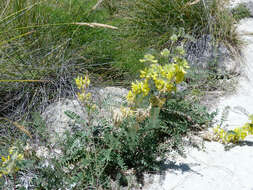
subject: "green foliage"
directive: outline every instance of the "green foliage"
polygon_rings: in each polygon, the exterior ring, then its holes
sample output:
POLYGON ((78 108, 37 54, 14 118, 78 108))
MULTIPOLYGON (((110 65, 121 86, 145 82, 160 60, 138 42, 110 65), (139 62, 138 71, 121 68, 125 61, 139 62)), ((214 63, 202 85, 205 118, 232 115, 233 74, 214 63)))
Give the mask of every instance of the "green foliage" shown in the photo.
MULTIPOLYGON (((72 135, 68 135, 68 137, 62 144, 64 155, 59 159, 51 162, 59 175, 51 175, 51 170, 49 167, 45 168, 41 168, 39 174, 41 179, 39 185, 47 189, 58 188, 62 186, 71 187, 78 189, 92 188, 97 189, 111 189, 110 180, 115 180, 121 185, 129 185, 127 179, 129 172, 133 174, 140 174, 145 171, 154 171, 158 170, 170 146, 162 146, 166 141, 171 140, 171 145, 175 148, 179 146, 181 136, 188 131, 193 129, 197 131, 209 125, 213 118, 214 114, 208 114, 205 109, 194 104, 187 103, 178 97, 172 94, 171 90, 167 91, 168 100, 159 106, 153 102, 152 97, 147 101, 140 102, 133 107, 122 107, 119 112, 114 117, 114 123, 105 120, 99 125, 93 125, 92 122, 83 123, 83 128, 72 135), (147 104, 152 105, 147 109, 142 109, 147 104), (157 160, 158 156, 160 161, 157 160)), ((76 84, 81 92, 77 96, 86 108, 93 100, 88 97, 86 91, 89 85, 89 79, 86 74, 84 78, 80 77, 76 78, 76 84)), ((159 62, 153 56, 149 54, 141 61, 154 63, 147 67, 150 68, 159 62)), ((149 90, 158 95, 163 88, 151 87, 150 85, 149 90)), ((71 118, 80 121, 80 116, 74 113, 65 112, 71 118)), ((167 59, 170 55, 169 50, 165 50, 160 54, 167 59)), ((157 72, 153 73, 158 75, 165 72, 161 69, 161 73, 157 72)), ((172 81, 168 80, 167 82, 177 82, 176 77, 172 81)), ((180 66, 181 62, 171 64, 180 66)), ((184 79, 180 76, 178 83, 184 79)), ((133 93, 135 92, 133 87, 133 93)))
POLYGON ((238 48, 240 44, 240 41, 237 34, 235 25, 235 20, 230 10, 226 6, 229 2, 225 0, 213 0, 210 4, 210 15, 211 21, 208 22, 209 32, 214 38, 216 42, 223 42, 228 48, 235 47, 233 48, 238 48))
MULTIPOLYGON (((1 57, 0 66, 0 75, 1 85, 0 94, 1 98, 0 109, 6 109, 0 114, 7 114, 14 107, 26 101, 29 105, 21 105, 24 108, 23 113, 30 113, 37 110, 43 99, 50 99, 55 98, 59 95, 57 89, 62 85, 71 84, 69 78, 73 78, 77 72, 84 73, 88 69, 94 72, 103 73, 105 78, 112 69, 113 61, 118 40, 112 40, 118 38, 118 32, 112 30, 107 28, 94 28, 72 24, 75 22, 93 22, 107 24, 111 24, 110 16, 105 8, 94 11, 90 11, 97 1, 95 0, 88 0, 82 1, 78 0, 72 1, 46 1, 23 0, 19 1, 0 1, 1 13, 0 24, 1 36, 0 53, 1 57), (32 106, 36 110, 31 110, 32 106)), ((122 21, 119 20, 112 23, 116 25, 122 21)))
POLYGON ((243 4, 239 4, 239 5, 233 8, 232 11, 233 16, 237 22, 238 21, 239 21, 244 18, 250 17, 250 12, 248 8, 243 4))
POLYGON ((185 0, 157 0, 125 1, 105 0, 94 10, 97 0, 49 1, 22 0, 18 1, 1 1, 0 6, 2 11, 0 21, 1 39, 0 50, 1 59, 0 66, 0 79, 6 82, 1 82, 0 97, 0 107, 6 109, 1 113, 6 114, 18 105, 24 108, 23 113, 30 113, 28 109, 40 107, 41 101, 46 99, 50 101, 58 96, 59 86, 70 84, 72 78, 76 77, 76 73, 83 74, 88 70, 98 78, 114 82, 118 79, 123 80, 137 76, 139 70, 144 68, 146 64, 138 62, 140 58, 152 48, 160 49, 167 48, 173 42, 168 37, 184 29, 184 34, 177 39, 181 42, 189 34, 195 37, 200 36, 205 33, 211 33, 218 39, 236 44, 233 26, 233 19, 227 10, 223 11, 222 0, 212 0, 210 5, 204 6, 203 1, 199 1, 192 4, 185 0), (72 24, 76 22, 95 22, 117 26, 120 30, 113 30, 106 28, 93 28, 72 24), (20 105, 20 102, 27 102, 27 105, 20 105), (15 84, 9 82, 16 80, 15 84))
POLYGON ((109 11, 110 15, 115 15, 113 14, 117 13, 118 9, 119 8, 116 0, 103 0, 102 3, 103 7, 104 7, 109 11))
POLYGON ((92 188, 97 189, 102 188, 107 189, 111 188, 111 180, 115 180, 122 185, 128 185, 131 189, 131 184, 128 184, 127 177, 131 174, 140 174, 144 171, 157 171, 160 167, 163 160, 171 147, 175 148, 179 146, 181 136, 191 129, 198 130, 204 125, 208 126, 214 115, 207 114, 206 110, 196 105, 187 103, 182 100, 174 99, 167 101, 165 107, 161 111, 159 118, 157 118, 158 124, 155 128, 152 123, 154 119, 147 118, 141 122, 137 122, 136 116, 126 118, 120 125, 116 126, 105 121, 99 126, 87 126, 82 130, 75 133, 67 138, 63 143, 63 156, 60 158, 51 162, 52 166, 39 169, 38 176, 40 182, 39 186, 46 189, 59 188, 63 185, 66 187, 74 187, 78 189, 92 188), (168 140, 172 140, 171 145, 161 146, 168 140), (160 161, 157 160, 158 156, 160 161))
POLYGON ((168 37, 179 30, 179 28, 183 28, 186 34, 191 35, 195 37, 199 37, 205 34, 210 34, 214 37, 215 41, 222 41, 229 44, 234 46, 238 45, 234 25, 234 20, 228 8, 225 7, 226 1, 224 0, 214 0, 206 2, 204 1, 195 1, 191 2, 186 0, 142 0, 136 2, 136 10, 133 17, 133 22, 137 25, 137 29, 139 32, 139 37, 145 45, 145 42, 154 45, 155 43, 159 47, 163 47, 169 43, 170 43, 168 37), (149 41, 145 40, 151 35, 152 39, 149 41))
POLYGON ((181 27, 185 29, 187 33, 192 33, 198 31, 200 34, 207 22, 207 13, 202 1, 192 5, 188 1, 184 0, 172 0, 174 1, 166 0, 140 0, 142 1, 137 1, 136 6, 137 10, 136 12, 134 21, 137 25, 147 36, 149 31, 150 32, 158 35, 165 34, 170 37, 175 31, 172 31, 181 27))
POLYGON ((167 126, 170 126, 171 130, 176 130, 180 131, 184 133, 188 131, 189 130, 200 130, 211 126, 212 121, 216 114, 216 112, 209 114, 206 108, 206 107, 200 105, 196 103, 190 102, 184 101, 186 100, 179 98, 175 98, 177 99, 171 99, 167 101, 164 107, 161 111, 161 115, 162 119, 167 126), (165 118, 171 118, 169 119, 165 120, 167 119, 165 118))
MULTIPOLYGON (((209 114, 205 108, 191 102, 186 102, 184 96, 176 91, 177 84, 183 82, 185 70, 187 63, 182 56, 184 52, 182 48, 178 48, 172 51, 167 49, 163 50, 157 58, 150 54, 146 55, 141 61, 147 63, 147 68, 141 72, 142 78, 139 83, 149 78, 147 100, 136 103, 137 99, 130 101, 128 107, 121 107, 118 112, 114 112, 112 119, 108 118, 104 118, 97 122, 91 122, 95 120, 99 105, 98 104, 96 109, 89 109, 95 104, 88 90, 90 83, 88 76, 75 78, 75 82, 79 90, 77 97, 89 114, 88 122, 84 120, 77 114, 67 110, 65 114, 79 124, 81 128, 66 133, 67 137, 60 142, 61 155, 56 156, 54 152, 56 152, 55 148, 50 150, 50 145, 47 139, 42 137, 49 135, 40 128, 46 127, 38 114, 33 114, 33 124, 36 129, 33 133, 38 135, 41 142, 36 148, 24 148, 26 155, 26 159, 33 161, 32 165, 27 169, 21 168, 23 173, 28 170, 33 172, 37 179, 31 184, 38 189, 58 189, 63 187, 67 189, 112 189, 111 181, 116 181, 119 186, 127 186, 131 189, 132 187, 128 180, 131 175, 139 176, 148 171, 158 171, 169 150, 174 149, 180 152, 181 137, 189 131, 198 131, 210 125, 215 114, 209 114), (163 86, 156 85, 159 80, 163 81, 165 85, 163 86), (173 88, 166 88, 166 84, 171 84, 173 88), (158 67, 161 69, 155 70, 151 69, 158 67), (168 60, 173 61, 168 64, 168 60)), ((146 91, 140 88, 140 95, 145 95, 146 91)), ((132 87, 132 93, 136 93, 134 84, 132 87)), ((19 178, 15 184, 21 183, 19 178)))

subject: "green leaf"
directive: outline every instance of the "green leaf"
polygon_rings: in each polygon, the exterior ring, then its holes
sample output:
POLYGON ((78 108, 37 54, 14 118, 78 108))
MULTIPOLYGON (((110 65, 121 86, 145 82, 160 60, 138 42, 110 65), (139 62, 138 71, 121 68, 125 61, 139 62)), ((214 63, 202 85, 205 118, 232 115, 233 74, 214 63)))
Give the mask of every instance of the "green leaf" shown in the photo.
POLYGON ((72 111, 68 110, 64 112, 65 114, 66 115, 70 118, 74 120, 75 120, 76 123, 82 124, 86 124, 86 121, 82 119, 81 119, 80 115, 79 115, 72 111))

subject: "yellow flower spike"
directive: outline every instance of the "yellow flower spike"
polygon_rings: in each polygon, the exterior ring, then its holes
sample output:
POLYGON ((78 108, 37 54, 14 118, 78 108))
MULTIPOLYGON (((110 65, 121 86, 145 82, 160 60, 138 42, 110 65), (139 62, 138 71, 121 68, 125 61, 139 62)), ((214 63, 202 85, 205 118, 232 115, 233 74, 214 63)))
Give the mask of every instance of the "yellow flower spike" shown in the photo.
POLYGON ((91 97, 91 93, 87 93, 85 96, 85 100, 88 101, 89 101, 91 97))
POLYGON ((126 98, 129 103, 133 103, 135 99, 135 96, 132 91, 129 91, 129 92, 126 97, 126 98))
POLYGON ((85 89, 89 87, 90 83, 90 81, 88 75, 85 75, 84 78, 79 76, 75 79, 75 81, 77 88, 83 92, 84 90, 85 92, 85 89))
POLYGON ((149 87, 148 83, 146 83, 148 82, 144 83, 142 90, 143 91, 143 95, 146 96, 148 95, 150 90, 149 87))
POLYGON ((145 69, 140 71, 140 78, 145 78, 147 75, 147 69, 145 67, 145 69))
POLYGON ((77 96, 80 102, 83 102, 85 99, 85 94, 83 93, 79 93, 78 91, 77 96))
MULTIPOLYGON (((161 65, 158 64, 158 60, 156 60, 154 56, 150 54, 148 54, 144 56, 144 59, 139 60, 142 62, 147 62, 151 63, 149 67, 144 69, 145 70, 140 71, 140 78, 144 80, 138 81, 132 83, 132 87, 131 90, 126 97, 129 103, 137 103, 136 97, 140 95, 143 97, 156 95, 159 94, 169 93, 176 90, 176 84, 182 82, 184 78, 184 74, 186 73, 186 68, 188 68, 187 61, 180 56, 173 56, 173 63, 169 64, 161 65)), ((170 53, 168 49, 164 49, 161 53, 162 56, 168 57, 170 53)), ((183 51, 181 47, 177 49, 183 53, 183 51)), ((138 99, 138 104, 140 103, 139 101, 143 101, 142 99, 138 99)), ((162 103, 159 104, 162 106, 162 103)))
POLYGON ((78 76, 75 80, 76 85, 78 89, 81 89, 82 84, 81 86, 80 76, 79 78, 78 76))

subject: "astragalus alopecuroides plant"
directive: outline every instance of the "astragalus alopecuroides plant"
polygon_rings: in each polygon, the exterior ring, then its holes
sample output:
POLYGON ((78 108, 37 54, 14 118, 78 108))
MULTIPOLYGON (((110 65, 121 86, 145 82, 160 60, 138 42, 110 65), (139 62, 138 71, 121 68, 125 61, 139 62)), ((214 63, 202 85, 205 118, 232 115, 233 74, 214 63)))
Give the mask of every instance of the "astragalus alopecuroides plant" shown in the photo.
POLYGON ((249 135, 253 135, 253 115, 249 115, 249 118, 250 122, 246 122, 242 127, 238 127, 232 130, 225 130, 223 129, 219 126, 215 127, 213 131, 214 131, 215 138, 213 139, 220 141, 225 144, 232 143, 238 143, 238 142, 243 140, 249 135))
MULTIPOLYGON (((150 118, 155 120, 164 104, 171 94, 176 92, 177 86, 179 84, 184 80, 184 75, 186 74, 186 70, 189 68, 187 60, 184 57, 185 52, 182 46, 178 46, 176 49, 176 54, 171 55, 169 49, 164 49, 160 54, 162 58, 166 60, 165 63, 161 63, 159 64, 157 59, 153 55, 149 54, 145 55, 140 61, 148 64, 149 65, 145 69, 140 71, 140 79, 132 83, 131 89, 126 97, 129 106, 132 111, 138 113, 137 115, 142 115, 139 110, 144 108, 147 111, 141 112, 150 116, 150 118), (151 114, 147 114, 148 111, 151 114)), ((172 35, 172 42, 174 38, 172 35)))

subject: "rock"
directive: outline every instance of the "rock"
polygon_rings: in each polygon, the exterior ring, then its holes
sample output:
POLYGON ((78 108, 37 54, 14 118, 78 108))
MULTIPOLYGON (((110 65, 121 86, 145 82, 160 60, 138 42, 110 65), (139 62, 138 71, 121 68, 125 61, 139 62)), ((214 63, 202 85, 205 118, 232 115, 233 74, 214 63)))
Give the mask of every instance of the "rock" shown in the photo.
MULTIPOLYGON (((60 142, 65 139, 65 132, 69 132, 71 133, 75 130, 77 130, 84 126, 76 122, 64 113, 67 111, 71 111, 80 116, 83 121, 87 121, 88 115, 85 109, 79 102, 77 99, 62 99, 48 106, 42 114, 42 118, 46 121, 46 125, 50 135, 49 140, 52 146, 56 145, 60 142)), ((112 87, 108 87, 100 89, 98 88, 89 89, 92 94, 94 102, 99 106, 97 114, 94 114, 95 119, 94 120, 93 125, 99 125, 100 119, 105 118, 110 121, 112 117, 111 113, 114 108, 120 106, 125 100, 124 96, 127 94, 128 90, 122 88, 112 87)))
POLYGON ((205 35, 195 41, 189 42, 185 45, 185 47, 187 54, 187 60, 189 61, 192 71, 197 73, 206 72, 211 70, 223 75, 226 74, 234 74, 240 72, 239 69, 238 60, 233 59, 231 53, 225 45, 221 43, 219 45, 215 45, 213 42, 212 37, 209 35, 205 35))
POLYGON ((60 140, 58 139, 62 139, 66 136, 63 134, 67 131, 71 132, 73 128, 74 127, 78 127, 72 119, 67 116, 64 112, 66 111, 70 111, 74 112, 84 119, 84 120, 87 119, 87 112, 86 114, 83 108, 77 100, 65 99, 63 99, 48 106, 42 114, 42 118, 46 121, 47 130, 49 131, 50 137, 49 135, 49 140, 53 147, 60 140))

